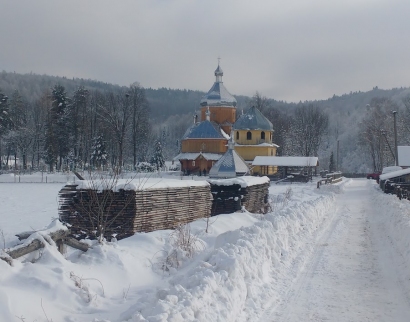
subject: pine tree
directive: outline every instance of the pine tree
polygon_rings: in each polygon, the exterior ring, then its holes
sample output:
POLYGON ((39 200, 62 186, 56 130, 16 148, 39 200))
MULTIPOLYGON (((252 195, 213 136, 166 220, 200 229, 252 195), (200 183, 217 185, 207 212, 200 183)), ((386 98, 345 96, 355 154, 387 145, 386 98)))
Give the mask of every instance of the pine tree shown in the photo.
POLYGON ((106 164, 106 162, 108 158, 108 154, 106 150, 106 146, 102 135, 98 135, 98 136, 93 138, 91 157, 90 159, 93 165, 97 167, 99 169, 106 164))
POLYGON ((89 91, 82 86, 80 86, 74 93, 71 101, 67 105, 67 112, 65 113, 67 122, 66 126, 68 131, 69 145, 71 149, 69 152, 73 154, 72 161, 75 169, 82 161, 82 155, 85 151, 84 150, 84 146, 86 145, 84 135, 85 137, 85 132, 89 126, 89 123, 85 122, 87 109, 89 98, 89 91))
POLYGON ((333 151, 332 151, 330 156, 329 167, 329 172, 333 172, 335 171, 334 156, 333 151))
POLYGON ((55 85, 52 89, 52 101, 51 116, 53 120, 54 124, 54 131, 55 139, 54 143, 56 146, 52 149, 57 152, 59 160, 59 168, 61 171, 62 161, 67 155, 69 151, 69 130, 68 121, 69 117, 67 108, 68 100, 67 95, 63 86, 59 85, 55 85))
POLYGON ((10 119, 8 101, 8 97, 5 95, 0 91, 0 136, 6 133, 9 127, 10 123, 10 119))
POLYGON ((158 139, 155 144, 155 148, 153 156, 150 163, 156 165, 157 169, 157 171, 165 165, 165 161, 164 158, 161 144, 160 139, 158 139))

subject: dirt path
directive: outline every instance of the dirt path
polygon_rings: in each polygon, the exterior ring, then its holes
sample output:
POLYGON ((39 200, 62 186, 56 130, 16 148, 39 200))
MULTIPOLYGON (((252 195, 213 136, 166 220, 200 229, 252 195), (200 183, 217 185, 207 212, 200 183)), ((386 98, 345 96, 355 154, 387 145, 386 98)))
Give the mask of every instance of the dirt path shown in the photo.
POLYGON ((369 181, 363 180, 355 180, 346 187, 345 193, 338 195, 336 203, 335 214, 327 229, 317 241, 312 258, 300 274, 279 306, 271 314, 270 321, 410 321, 410 300, 407 295, 410 288, 409 272, 400 269, 401 256, 391 239, 385 234, 383 215, 373 205, 370 190, 371 186, 369 181))

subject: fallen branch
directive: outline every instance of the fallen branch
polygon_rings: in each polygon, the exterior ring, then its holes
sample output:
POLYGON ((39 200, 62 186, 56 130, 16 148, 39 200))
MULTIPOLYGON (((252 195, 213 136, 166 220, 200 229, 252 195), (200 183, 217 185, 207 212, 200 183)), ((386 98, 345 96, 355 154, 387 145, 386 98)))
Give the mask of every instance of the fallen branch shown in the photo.
POLYGON ((90 248, 91 248, 88 244, 81 242, 71 237, 66 237, 63 239, 63 243, 69 246, 82 251, 85 252, 90 248))
MULTIPOLYGON (((19 245, 9 250, 5 251, 4 252, 10 256, 13 259, 23 256, 29 253, 40 249, 45 247, 45 246, 42 241, 41 242, 39 239, 35 239, 27 245, 23 246, 19 245)), ((57 230, 59 231, 51 232, 49 235, 52 240, 56 242, 57 241, 62 239, 67 236, 70 232, 69 230, 57 230)))
POLYGON ((78 179, 81 180, 85 180, 78 172, 74 171, 73 172, 78 179))

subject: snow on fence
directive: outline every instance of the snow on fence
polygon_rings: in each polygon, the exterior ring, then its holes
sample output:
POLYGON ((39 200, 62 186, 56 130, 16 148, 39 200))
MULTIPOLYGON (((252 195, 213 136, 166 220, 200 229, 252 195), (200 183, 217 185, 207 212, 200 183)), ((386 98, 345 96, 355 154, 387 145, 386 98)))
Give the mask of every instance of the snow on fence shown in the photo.
POLYGON ((102 234, 108 239, 112 238, 121 239, 132 235, 137 232, 148 232, 156 230, 173 229, 178 225, 188 223, 198 219, 224 213, 232 213, 244 207, 249 211, 257 213, 264 212, 268 200, 269 177, 241 177, 233 179, 202 181, 161 179, 149 179, 138 182, 119 180, 107 190, 107 182, 100 182, 82 181, 64 186, 59 193, 59 217, 61 221, 69 226, 73 236, 79 239, 86 238, 96 238, 102 234))
POLYGON ((72 233, 76 238, 94 238, 103 233, 107 239, 115 238, 120 239, 130 236, 137 232, 147 232, 165 229, 174 229, 177 225, 187 223, 200 218, 206 218, 210 216, 212 201, 209 185, 206 181, 194 181, 159 179, 148 179, 132 181, 119 180, 113 185, 107 186, 107 182, 97 182, 83 181, 77 184, 68 184, 59 191, 59 217, 61 221, 69 225, 72 233))

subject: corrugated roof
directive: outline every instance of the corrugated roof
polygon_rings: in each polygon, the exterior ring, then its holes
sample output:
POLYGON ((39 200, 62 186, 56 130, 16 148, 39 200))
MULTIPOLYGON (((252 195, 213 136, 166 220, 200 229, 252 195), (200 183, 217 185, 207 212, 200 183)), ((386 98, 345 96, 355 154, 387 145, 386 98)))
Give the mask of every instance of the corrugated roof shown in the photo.
POLYGON ((211 121, 206 120, 192 125, 185 133, 182 139, 182 140, 189 139, 199 139, 203 138, 222 139, 226 139, 222 134, 219 127, 215 122, 211 122, 211 121))
POLYGON ((260 130, 273 131, 273 126, 271 122, 256 108, 253 105, 248 111, 248 112, 240 116, 238 120, 234 123, 233 128, 235 130, 260 130))

